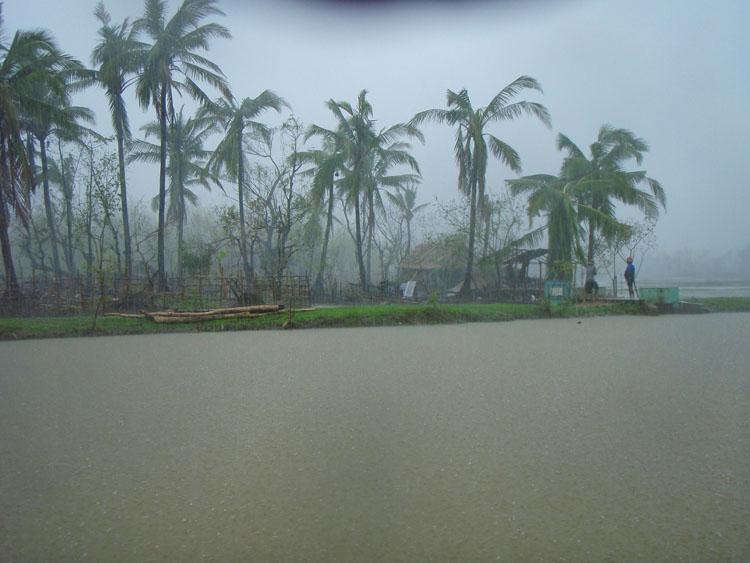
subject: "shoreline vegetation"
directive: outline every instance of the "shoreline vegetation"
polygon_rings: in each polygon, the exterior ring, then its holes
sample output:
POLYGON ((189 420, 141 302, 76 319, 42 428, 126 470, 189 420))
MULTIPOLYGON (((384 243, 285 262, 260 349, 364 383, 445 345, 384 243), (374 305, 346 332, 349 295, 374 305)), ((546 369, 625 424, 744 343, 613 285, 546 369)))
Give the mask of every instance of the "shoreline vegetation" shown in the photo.
MULTIPOLYGON (((380 305, 321 308, 310 310, 282 310, 275 314, 246 318, 212 320, 199 323, 194 322, 159 324, 143 319, 101 316, 96 319, 89 315, 66 317, 0 318, 0 340, 6 341, 26 339, 173 333, 219 332, 224 331, 332 328, 342 328, 449 324, 559 318, 575 318, 618 315, 648 315, 659 314, 655 308, 639 301, 603 302, 586 305, 576 303, 527 305, 509 303, 469 304, 380 305)), ((717 297, 691 300, 704 312, 750 312, 750 297, 717 297)))

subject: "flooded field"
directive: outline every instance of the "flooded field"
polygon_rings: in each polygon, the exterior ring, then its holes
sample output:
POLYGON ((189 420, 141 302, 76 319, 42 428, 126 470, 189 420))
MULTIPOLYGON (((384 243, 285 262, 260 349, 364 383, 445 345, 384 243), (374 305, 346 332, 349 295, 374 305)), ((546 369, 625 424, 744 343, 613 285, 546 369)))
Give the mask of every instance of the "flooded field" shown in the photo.
POLYGON ((678 287, 680 292, 680 299, 701 298, 730 297, 750 297, 750 280, 712 281, 707 281, 684 279, 658 280, 652 280, 644 279, 636 285, 639 287, 678 287))
POLYGON ((453 326, 121 337, 0 343, 0 560, 236 560, 240 561, 591 560, 748 560, 750 531, 750 314, 553 320, 453 326))

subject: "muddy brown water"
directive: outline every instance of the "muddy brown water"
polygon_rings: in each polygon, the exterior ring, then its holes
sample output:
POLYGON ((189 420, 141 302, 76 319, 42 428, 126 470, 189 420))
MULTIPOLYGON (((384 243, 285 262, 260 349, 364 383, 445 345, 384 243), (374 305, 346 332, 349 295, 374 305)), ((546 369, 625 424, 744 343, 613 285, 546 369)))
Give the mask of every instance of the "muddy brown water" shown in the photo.
POLYGON ((750 314, 716 314, 700 316, 607 318, 442 326, 114 337, 0 343, 0 560, 236 560, 240 561, 591 560, 747 560, 750 556, 750 314))

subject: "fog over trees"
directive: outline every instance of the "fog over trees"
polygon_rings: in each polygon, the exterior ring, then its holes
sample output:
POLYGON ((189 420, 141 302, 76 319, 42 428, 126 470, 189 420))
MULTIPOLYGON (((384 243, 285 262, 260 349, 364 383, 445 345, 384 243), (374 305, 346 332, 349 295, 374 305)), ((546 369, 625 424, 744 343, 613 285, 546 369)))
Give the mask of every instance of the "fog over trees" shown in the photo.
MULTIPOLYGON (((669 189, 644 170, 649 145, 624 123, 608 123, 605 113, 589 147, 559 132, 560 168, 498 183, 488 179, 487 169, 505 167, 520 174, 523 157, 504 137, 505 122, 539 120, 551 128, 553 115, 543 104, 544 76, 492 77, 498 88, 485 107, 473 105, 467 90, 447 90, 446 108, 424 109, 397 122, 379 120, 377 100, 363 86, 355 100, 339 99, 335 91, 324 101, 330 119, 309 124, 285 99, 286 93, 265 89, 260 75, 255 91, 235 91, 210 48, 231 39, 220 0, 186 0, 175 6, 162 0, 147 0, 126 19, 114 22, 104 2, 90 15, 100 23, 88 54, 78 60, 55 41, 55 30, 2 30, 0 58, 0 238, 3 261, 2 283, 6 293, 18 292, 19 280, 42 274, 60 280, 101 267, 122 276, 153 276, 165 288, 170 278, 222 270, 246 277, 309 274, 318 293, 336 282, 357 283, 364 292, 382 281, 399 282, 398 264, 420 243, 460 244, 466 260, 463 291, 468 297, 476 261, 521 248, 549 248, 549 277, 569 279, 575 267, 592 258, 608 263, 626 252, 647 259, 659 252, 656 240, 627 247, 638 229, 654 225, 666 208, 669 189), (426 141, 423 126, 430 121, 450 126, 453 136, 455 199, 420 198, 424 168, 414 149, 426 141), (155 188, 146 201, 132 199, 132 165, 148 162, 147 171, 155 188), (109 104, 109 117, 75 104, 79 92, 97 92, 109 104), (135 131, 129 126, 136 111, 153 121, 135 131), (112 122, 112 137, 100 133, 94 119, 112 122)), ((745 249, 720 258, 674 254, 659 263, 681 276, 708 269, 715 275, 747 275, 747 268, 725 265, 750 262, 745 249)))

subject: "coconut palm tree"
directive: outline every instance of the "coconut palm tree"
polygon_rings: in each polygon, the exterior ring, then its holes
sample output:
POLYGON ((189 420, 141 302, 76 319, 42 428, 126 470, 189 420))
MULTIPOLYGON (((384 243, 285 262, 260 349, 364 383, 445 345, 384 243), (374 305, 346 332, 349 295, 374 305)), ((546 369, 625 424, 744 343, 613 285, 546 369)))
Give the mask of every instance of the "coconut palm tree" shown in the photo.
POLYGON ((93 112, 87 108, 69 105, 69 93, 65 92, 64 97, 59 97, 50 91, 43 92, 40 90, 37 94, 38 98, 44 101, 45 105, 44 109, 24 119, 25 129, 31 133, 38 143, 41 166, 41 175, 43 191, 43 200, 52 249, 53 263, 56 275, 58 279, 62 276, 58 247, 59 243, 50 190, 50 160, 47 150, 49 140, 53 137, 65 141, 78 141, 87 130, 79 121, 93 122, 94 116, 93 112))
MULTIPOLYGON (((205 166, 212 152, 204 149, 204 141, 217 130, 215 123, 205 119, 185 119, 182 108, 176 116, 169 130, 167 141, 168 164, 167 171, 169 178, 167 215, 167 221, 177 223, 177 259, 180 278, 182 273, 183 239, 184 226, 187 220, 187 203, 197 206, 197 195, 187 187, 200 184, 210 191, 209 177, 205 174, 205 166)), ((140 139, 132 142, 131 150, 128 162, 159 162, 161 157, 161 146, 140 139)), ((160 123, 152 122, 142 127, 146 137, 159 137, 161 129, 160 123)), ((158 195, 152 199, 152 209, 156 211, 161 202, 158 195)))
POLYGON ((35 185, 34 174, 31 156, 23 138, 23 133, 28 123, 44 119, 63 121, 62 111, 67 105, 70 88, 69 80, 81 70, 80 64, 71 57, 62 53, 49 33, 42 31, 17 31, 9 44, 2 35, 2 14, 0 5, 0 93, 0 246, 2 250, 6 283, 6 292, 11 295, 18 295, 18 283, 13 263, 10 242, 8 234, 10 211, 14 212, 24 225, 28 225, 28 195, 35 185))
POLYGON ((136 33, 127 18, 120 25, 112 25, 111 17, 101 1, 96 7, 94 14, 101 24, 98 32, 99 40, 92 52, 91 63, 96 66, 95 80, 105 91, 109 104, 111 117, 116 139, 118 154, 120 198, 123 226, 126 277, 130 278, 132 270, 132 253, 125 170, 125 143, 130 141, 131 133, 125 101, 123 95, 127 87, 133 83, 142 58, 146 55, 146 46, 136 40, 136 33))
MULTIPOLYGON (((64 89, 64 84, 53 70, 41 61, 53 63, 56 47, 47 33, 39 31, 18 31, 9 45, 0 36, 0 51, 3 57, 0 63, 0 245, 3 257, 6 287, 6 294, 14 297, 18 295, 19 289, 13 261, 9 235, 10 210, 14 212, 24 225, 28 226, 28 194, 34 186, 34 176, 23 139, 22 114, 37 110, 41 102, 35 98, 39 83, 45 83, 57 91, 64 89)), ((0 4, 0 27, 2 24, 2 8, 0 4)))
POLYGON ((545 107, 538 103, 524 101, 509 103, 512 99, 524 90, 530 89, 542 92, 541 86, 533 77, 521 76, 498 93, 486 107, 474 109, 466 89, 456 92, 447 90, 447 109, 432 109, 421 112, 414 116, 411 123, 417 125, 429 120, 456 126, 456 141, 454 147, 455 158, 459 167, 458 182, 459 191, 469 198, 470 206, 470 220, 467 264, 461 296, 467 298, 471 296, 471 290, 478 203, 484 198, 488 157, 490 152, 515 172, 521 172, 521 164, 519 155, 512 147, 486 131, 487 126, 496 122, 514 119, 524 114, 536 117, 546 125, 550 125, 549 113, 545 107))
POLYGON ((212 174, 218 178, 224 172, 232 182, 236 182, 238 187, 238 207, 240 227, 240 252, 242 256, 245 277, 249 279, 252 275, 252 266, 248 258, 244 200, 246 160, 244 149, 244 141, 247 134, 267 137, 270 133, 269 129, 263 124, 255 120, 260 114, 269 109, 273 109, 280 113, 282 106, 289 107, 287 103, 272 91, 266 90, 255 98, 244 98, 238 105, 233 99, 224 97, 215 102, 203 106, 198 115, 203 118, 213 119, 220 124, 224 131, 224 136, 210 158, 208 166, 212 174))
POLYGON ((406 223, 407 231, 407 245, 405 255, 409 256, 411 245, 411 229, 410 224, 416 214, 428 206, 428 203, 416 205, 417 187, 416 183, 409 185, 404 185, 394 194, 386 191, 387 196, 394 205, 401 213, 406 223))
POLYGON ((230 32, 222 25, 215 23, 202 23, 207 17, 224 13, 216 7, 217 0, 184 0, 172 18, 166 19, 166 0, 145 0, 145 14, 134 23, 135 32, 144 32, 153 42, 148 49, 142 62, 136 92, 140 104, 145 110, 153 104, 160 128, 160 159, 158 227, 158 274, 162 289, 166 288, 166 276, 164 264, 164 229, 165 225, 168 127, 174 119, 174 95, 184 92, 204 104, 210 103, 209 96, 201 89, 196 80, 204 82, 219 89, 226 98, 232 97, 225 78, 219 66, 197 53, 208 49, 210 40, 214 38, 230 38, 230 32))
POLYGON ((366 90, 360 93, 356 110, 348 102, 337 102, 331 99, 327 102, 327 106, 337 120, 336 143, 345 155, 345 164, 343 168, 342 189, 346 194, 348 202, 354 205, 355 219, 355 253, 359 271, 361 284, 363 291, 367 291, 367 277, 363 255, 363 247, 361 201, 361 195, 369 163, 369 152, 373 144, 374 134, 372 119, 372 107, 366 99, 366 90))
POLYGON ((578 180, 565 177, 562 172, 559 176, 540 174, 505 181, 512 195, 525 195, 528 199, 527 213, 530 227, 536 218, 544 214, 547 218, 546 224, 528 233, 515 242, 516 246, 526 243, 536 243, 546 230, 548 238, 548 278, 565 281, 571 279, 573 262, 584 265, 589 262, 583 247, 588 232, 583 228, 582 224, 596 224, 604 233, 621 234, 627 231, 628 227, 618 222, 616 218, 591 206, 586 194, 582 197, 581 185, 578 180))
MULTIPOLYGON (((323 137, 323 149, 301 152, 297 154, 301 162, 311 163, 315 166, 308 171, 313 175, 312 187, 309 195, 312 206, 318 212, 326 207, 326 224, 323 235, 323 240, 319 262, 312 290, 315 295, 320 296, 323 291, 326 262, 328 246, 333 224, 333 215, 335 199, 334 191, 336 179, 340 176, 340 171, 344 166, 344 153, 335 148, 335 139, 323 137)), ((306 135, 305 140, 314 134, 311 128, 306 135)))
POLYGON ((582 232, 578 217, 584 211, 579 209, 573 193, 572 186, 561 177, 544 174, 539 174, 506 181, 512 195, 525 195, 528 199, 527 213, 530 228, 536 218, 543 214, 548 218, 546 224, 532 231, 515 244, 528 241, 536 244, 546 230, 548 239, 547 278, 566 281, 571 277, 574 257, 579 261, 583 261, 583 252, 581 246, 582 232))
POLYGON ((386 172, 393 164, 406 164, 418 173, 419 169, 415 159, 408 153, 409 145, 397 140, 405 136, 423 139, 417 127, 411 124, 397 124, 376 132, 372 106, 366 98, 367 90, 362 90, 359 95, 356 106, 331 99, 326 104, 338 123, 336 130, 329 130, 313 125, 308 132, 308 136, 321 135, 343 153, 342 180, 340 185, 347 204, 353 206, 355 215, 355 251, 363 292, 368 290, 368 274, 363 253, 365 230, 374 228, 374 211, 377 200, 377 185, 395 180, 387 179, 386 172))
MULTIPOLYGON (((605 217, 614 218, 616 202, 636 206, 648 217, 653 218, 659 215, 659 206, 666 208, 666 197, 662 186, 655 180, 646 176, 646 171, 625 171, 623 164, 633 158, 638 165, 642 164, 643 154, 649 150, 646 142, 628 130, 605 124, 600 128, 596 141, 589 146, 590 158, 586 157, 583 151, 561 132, 557 138, 557 149, 567 152, 561 168, 561 175, 574 185, 570 188, 578 202, 596 210, 605 217), (644 183, 649 189, 650 193, 637 188, 644 183)), ((622 226, 615 222, 605 220, 597 216, 590 215, 579 219, 585 223, 587 232, 587 260, 593 259, 595 240, 597 232, 609 239, 620 231, 622 226)))
POLYGON ((49 180, 58 186, 62 195, 64 207, 65 233, 63 246, 67 270, 71 278, 70 283, 74 283, 72 278, 76 275, 76 268, 74 260, 73 239, 73 203, 75 179, 80 161, 80 154, 78 159, 68 154, 64 154, 64 140, 57 138, 58 160, 49 159, 49 180))
MULTIPOLYGON (((376 210, 383 209, 382 193, 384 188, 400 189, 409 184, 415 184, 420 181, 418 162, 409 153, 411 144, 401 141, 396 141, 383 145, 387 142, 383 135, 384 131, 391 135, 394 128, 409 128, 405 125, 399 124, 387 130, 381 131, 375 139, 372 162, 365 189, 364 200, 368 214, 366 226, 367 239, 366 254, 366 266, 368 286, 371 282, 371 249, 375 228, 376 210), (393 165, 407 164, 417 173, 388 174, 393 165)), ((414 128, 416 132, 414 135, 421 138, 421 133, 414 128)), ((410 134, 404 130, 402 134, 410 134)))

